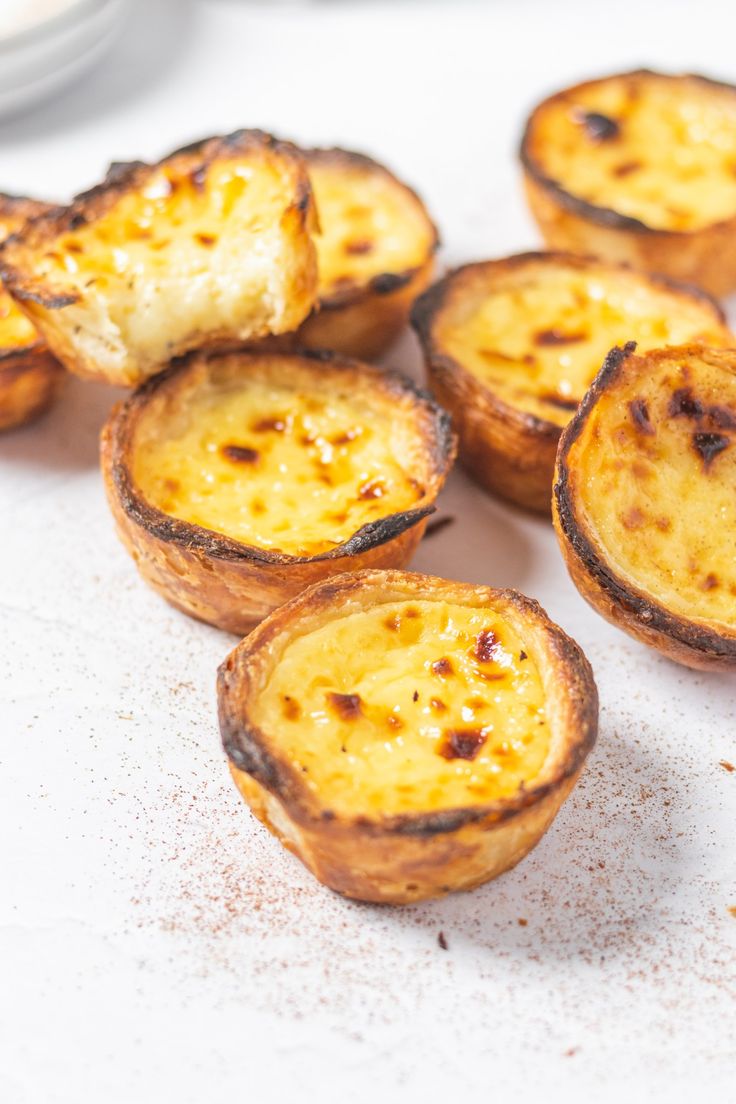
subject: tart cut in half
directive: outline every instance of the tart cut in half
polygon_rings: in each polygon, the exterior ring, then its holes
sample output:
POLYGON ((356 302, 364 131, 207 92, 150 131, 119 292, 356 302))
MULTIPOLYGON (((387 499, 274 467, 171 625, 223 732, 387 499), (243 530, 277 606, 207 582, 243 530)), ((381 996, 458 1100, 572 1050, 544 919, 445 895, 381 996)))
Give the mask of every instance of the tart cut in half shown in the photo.
POLYGON ((551 96, 532 111, 520 148, 528 202, 549 247, 596 255, 693 282, 720 296, 736 289, 736 87, 693 75, 668 75, 642 70, 585 82, 551 96))
POLYGON ((150 381, 114 410, 102 435, 102 465, 107 494, 120 535, 144 578, 177 608, 221 628, 243 635, 277 606, 315 582, 350 569, 405 566, 417 545, 454 457, 455 443, 447 414, 408 381, 359 362, 324 354, 232 353, 192 355, 150 381))
MULTIPOLYGON (((5 290, 0 287, 0 430, 7 430, 27 423, 44 412, 56 397, 63 375, 62 367, 50 353, 35 328, 5 290)), ((12 196, 0 193, 0 243, 21 230, 27 220, 40 216, 50 208, 44 203, 23 197, 12 196)))
POLYGON ((327 886, 352 898, 387 903, 406 903, 477 886, 515 865, 539 841, 572 788, 596 737, 598 713, 597 693, 590 667, 578 646, 550 621, 538 604, 517 593, 394 571, 364 571, 317 585, 275 612, 231 653, 219 670, 218 693, 221 734, 235 783, 256 816, 327 886))
POLYGON ((570 419, 612 346, 634 338, 643 349, 695 341, 724 346, 734 342, 718 305, 707 294, 663 277, 640 274, 627 267, 561 253, 527 253, 500 260, 471 264, 452 272, 415 303, 412 319, 423 348, 430 385, 444 407, 451 413, 460 441, 460 458, 485 489, 528 508, 549 513, 556 452, 561 430, 570 419))
POLYGON ((177 151, 154 166, 138 162, 113 166, 103 183, 31 224, 24 235, 7 243, 0 254, 0 271, 12 295, 42 333, 53 352, 73 373, 131 386, 158 372, 174 357, 193 348, 221 346, 295 329, 312 309, 317 289, 316 256, 311 234, 316 224, 310 186, 302 158, 293 147, 259 131, 239 131, 226 137, 208 139, 177 151))
POLYGON ((340 149, 303 150, 319 215, 321 232, 316 239, 319 275, 318 308, 301 327, 297 336, 298 345, 311 348, 324 348, 370 360, 382 354, 406 324, 411 303, 430 282, 439 235, 418 195, 385 167, 364 155, 340 149))
POLYGON ((736 529, 736 351, 689 346, 666 348, 637 356, 634 343, 612 350, 594 384, 561 439, 556 473, 554 518, 559 540, 572 578, 583 597, 608 620, 675 661, 697 668, 736 668, 736 559, 733 552, 736 529))

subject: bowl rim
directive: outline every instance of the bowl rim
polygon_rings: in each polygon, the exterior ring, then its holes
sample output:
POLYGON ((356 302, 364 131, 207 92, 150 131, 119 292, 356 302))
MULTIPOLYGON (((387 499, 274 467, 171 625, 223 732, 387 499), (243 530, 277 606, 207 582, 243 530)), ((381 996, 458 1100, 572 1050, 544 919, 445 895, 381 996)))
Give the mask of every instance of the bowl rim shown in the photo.
POLYGON ((17 48, 39 43, 48 36, 68 29, 85 18, 107 8, 117 6, 122 8, 129 0, 66 0, 66 5, 54 14, 40 19, 7 34, 0 33, 0 55, 11 52, 17 48))

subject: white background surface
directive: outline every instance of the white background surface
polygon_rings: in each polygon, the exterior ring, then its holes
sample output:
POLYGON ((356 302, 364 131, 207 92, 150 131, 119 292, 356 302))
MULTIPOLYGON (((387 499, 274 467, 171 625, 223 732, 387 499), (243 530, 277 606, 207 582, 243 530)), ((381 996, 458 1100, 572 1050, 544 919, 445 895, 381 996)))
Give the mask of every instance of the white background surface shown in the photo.
MULTIPOLYGON (((517 587, 538 598, 587 651, 603 699, 600 742, 579 785, 538 849, 514 871, 475 893, 398 911, 346 903, 322 888, 253 821, 230 784, 216 734, 213 674, 234 640, 172 611, 142 583, 112 532, 96 465, 98 430, 114 395, 104 388, 71 381, 58 408, 38 425, 0 440, 0 788, 0 1100, 5 1104, 193 1104, 462 1099, 485 1101, 733 1100, 736 1093, 736 891, 736 779, 718 761, 736 758, 734 679, 680 670, 608 626, 583 604, 567 579, 549 526, 493 502, 456 473, 441 504, 457 521, 422 547, 414 566, 458 578, 517 587)), ((543 92, 595 73, 644 63, 735 78, 733 3, 318 4, 311 6, 145 0, 120 45, 85 83, 32 115, 0 126, 0 187, 61 199, 94 182, 110 159, 154 157, 187 140, 242 125, 261 126, 309 143, 344 143, 384 159, 420 189, 443 230, 443 264, 515 251, 538 243, 520 195, 513 151, 526 110, 543 92)), ((407 336, 387 360, 408 372, 418 370, 414 342, 407 336)))

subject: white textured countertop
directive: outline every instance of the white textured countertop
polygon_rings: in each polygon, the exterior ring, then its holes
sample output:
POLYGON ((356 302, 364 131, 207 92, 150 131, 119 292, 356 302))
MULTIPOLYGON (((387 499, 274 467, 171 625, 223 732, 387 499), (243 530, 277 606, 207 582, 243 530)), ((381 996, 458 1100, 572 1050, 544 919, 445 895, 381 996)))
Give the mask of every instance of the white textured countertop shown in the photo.
MULTIPOLYGON (((648 1101, 734 1100, 736 1080, 736 820, 736 777, 718 764, 736 758, 735 680, 681 670, 609 627, 585 606, 566 577, 550 526, 494 503, 456 472, 440 504, 457 521, 424 544, 413 566, 458 578, 517 587, 536 598, 586 649, 603 699, 600 740, 583 778, 542 843, 517 869, 475 893, 399 910, 345 903, 320 886, 251 817, 228 780, 215 723, 214 672, 234 640, 172 611, 144 585, 113 534, 96 466, 98 430, 114 395, 102 387, 71 381, 58 408, 34 427, 0 440, 0 1101, 4 1104, 177 1104, 415 1101, 648 1101)), ((340 143, 370 152, 390 163, 423 193, 444 234, 443 264, 517 251, 538 241, 522 204, 513 152, 526 108, 541 94, 583 76, 644 63, 735 78, 733 5, 542 3, 269 6, 213 0, 193 4, 148 0, 102 69, 48 107, 0 126, 0 187, 60 198, 94 182, 110 159, 157 156, 187 140, 242 125, 263 127, 313 144, 340 143)), ((408 336, 387 360, 416 373, 417 353, 408 336)))

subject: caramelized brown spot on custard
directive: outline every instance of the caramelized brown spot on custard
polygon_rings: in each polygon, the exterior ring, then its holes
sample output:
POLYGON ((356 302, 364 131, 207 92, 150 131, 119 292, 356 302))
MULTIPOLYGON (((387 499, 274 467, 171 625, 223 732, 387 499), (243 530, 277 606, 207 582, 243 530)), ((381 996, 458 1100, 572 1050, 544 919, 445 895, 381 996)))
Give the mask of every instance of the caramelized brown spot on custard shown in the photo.
POLYGON ((350 255, 365 255, 372 252, 375 244, 369 239, 356 239, 345 244, 344 249, 345 254, 350 255))
POLYGON ((534 336, 534 343, 540 346, 559 346, 579 343, 587 339, 587 334, 583 332, 567 333, 554 328, 538 331, 534 336))
POLYGON ((259 499, 254 499, 251 504, 251 509, 254 514, 259 515, 263 515, 266 511, 266 505, 259 499))
POLYGON ((344 445, 348 444, 357 438, 360 433, 360 429, 350 429, 336 435, 330 439, 333 445, 344 445))
POLYGON ((642 162, 635 160, 631 160, 620 164, 613 169, 613 175, 618 178, 623 178, 637 171, 642 168, 642 162))
POLYGON ((343 720, 352 720, 362 715, 362 700, 358 694, 343 694, 335 692, 329 692, 327 695, 328 702, 343 720))
POLYGON ((611 117, 599 112, 593 112, 577 111, 577 120, 583 127, 588 138, 595 143, 600 143, 614 140, 620 136, 620 127, 617 121, 611 117))
POLYGON ((420 614, 418 610, 413 607, 408 607, 404 612, 404 617, 410 619, 414 619, 419 618, 420 614))
POLYGON ((206 247, 211 247, 216 243, 217 239, 215 235, 204 233, 197 233, 195 236, 196 240, 202 245, 206 247))
POLYGON ((524 661, 528 658, 527 653, 523 650, 521 650, 519 655, 519 659, 520 661, 524 661))
POLYGON ((633 422, 639 432, 646 435, 655 435, 655 430, 650 418, 647 402, 639 397, 629 402, 629 410, 633 422))
POLYGON ((479 729, 452 729, 445 732, 438 747, 438 753, 447 760, 460 759, 471 761, 475 758, 486 740, 485 734, 479 729))
POLYGON ((621 520, 624 527, 629 530, 634 530, 640 528, 645 521, 645 517, 641 510, 637 507, 633 505, 626 513, 622 515, 621 520))
POLYGON ((298 719, 301 715, 301 708, 299 704, 295 699, 288 695, 285 695, 283 699, 283 713, 285 718, 293 721, 298 719))
POLYGON ((665 516, 660 516, 655 520, 655 524, 658 529, 662 532, 670 532, 672 525, 671 519, 665 516))
POLYGON ((674 391, 668 406, 668 412, 671 417, 683 417, 698 418, 703 415, 704 409, 702 403, 695 399, 690 388, 681 388, 674 391))
POLYGON ((393 632, 398 632, 401 625, 401 619, 398 614, 394 613, 384 619, 384 624, 386 628, 393 632))
POLYGON ((692 437, 692 443, 695 450, 702 458, 705 470, 708 470, 716 457, 730 445, 730 438, 722 434, 706 432, 695 432, 692 437))
POLYGON ((700 589, 704 591, 709 591, 718 587, 719 585, 719 581, 717 577, 714 573, 710 572, 705 577, 700 585, 700 589))
POLYGON ((66 247, 67 251, 74 254, 80 255, 84 253, 84 250, 81 244, 77 242, 69 242, 66 247))
POLYGON ((232 444, 228 444, 221 447, 221 454, 227 459, 234 463, 245 464, 252 464, 257 462, 259 458, 258 451, 249 447, 232 444))
POLYGON ((638 458, 632 462, 631 469, 632 473, 639 479, 647 479, 651 477, 652 471, 650 467, 638 458))
POLYGON ((386 719, 388 726, 394 729, 400 729, 404 727, 404 723, 399 717, 394 714, 389 714, 386 719))
POLYGON ((447 657, 443 657, 432 663, 431 669, 434 674, 444 677, 452 675, 454 672, 451 661, 447 657))
POLYGON ((474 656, 479 662, 486 663, 492 662, 496 656, 499 644, 496 634, 491 629, 484 629, 476 635, 473 651, 474 656))
POLYGON ((381 480, 380 479, 370 480, 363 484, 359 489, 359 498, 366 500, 381 498, 385 493, 385 486, 381 480))
POLYGON ((175 494, 180 488, 180 484, 179 480, 170 477, 164 478, 163 484, 164 488, 170 493, 175 494))
POLYGON ((717 428, 724 429, 736 429, 736 412, 727 407, 715 405, 708 408, 707 412, 712 422, 717 428))
POLYGON ((252 431, 257 433, 272 432, 283 433, 286 429, 286 420, 280 417, 267 417, 258 420, 251 427, 252 431))
POLYGON ((412 701, 416 703, 419 699, 419 694, 417 690, 416 689, 413 693, 412 697, 412 701))
POLYGON ((439 713, 443 712, 447 710, 447 706, 441 699, 432 697, 430 700, 430 706, 434 711, 439 713))

